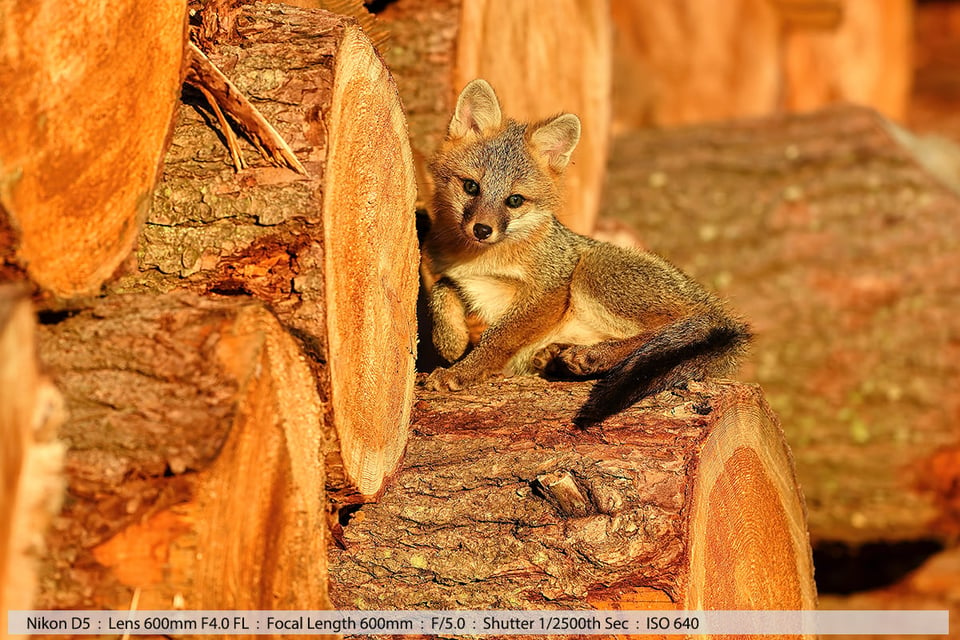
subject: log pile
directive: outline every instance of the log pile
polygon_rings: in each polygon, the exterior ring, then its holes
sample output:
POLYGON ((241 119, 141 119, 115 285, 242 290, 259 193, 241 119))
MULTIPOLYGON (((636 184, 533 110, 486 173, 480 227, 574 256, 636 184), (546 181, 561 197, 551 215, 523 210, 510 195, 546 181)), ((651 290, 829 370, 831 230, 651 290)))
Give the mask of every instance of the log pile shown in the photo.
POLYGON ((615 141, 604 213, 633 223, 648 246, 689 271, 706 278, 752 321, 755 332, 754 365, 742 374, 762 384, 794 447, 814 539, 856 543, 874 540, 910 540, 957 530, 955 454, 958 383, 956 289, 960 284, 957 245, 960 202, 955 191, 934 178, 927 165, 943 161, 866 109, 845 107, 807 115, 629 134, 615 141))
POLYGON ((662 393, 584 433, 572 426, 572 417, 589 392, 588 383, 560 383, 529 377, 492 382, 454 395, 424 391, 419 394, 405 466, 378 503, 361 506, 344 527, 345 549, 330 550, 331 596, 338 607, 366 609, 419 608, 584 608, 795 609, 814 608, 815 594, 803 504, 780 428, 757 387, 730 383, 691 384, 689 390, 662 393))
MULTIPOLYGON (((117 41, 134 53, 158 37, 167 48, 152 50, 145 97, 128 69, 138 59, 120 50, 64 89, 65 112, 20 76, 50 79, 65 52, 47 58, 32 44, 48 30, 76 42, 96 12, 83 2, 84 19, 67 27, 70 11, 6 12, 29 38, 4 40, 0 52, 17 74, 0 80, 25 91, 11 109, 30 114, 30 126, 0 135, 0 279, 18 281, 28 294, 0 290, 0 430, 6 443, 0 461, 0 575, 4 607, 142 609, 316 609, 328 607, 812 608, 815 598, 803 503, 779 424, 756 387, 713 381, 660 395, 586 432, 571 426, 590 384, 504 379, 458 394, 423 393, 416 404, 413 437, 416 269, 414 161, 396 87, 380 56, 355 21, 312 8, 228 0, 193 1, 188 43, 184 4, 113 1, 111 16, 137 23, 117 41), (87 100, 90 87, 108 88, 114 75, 128 101, 87 100), (38 374, 37 358, 66 401, 64 419, 51 384, 38 374), (64 503, 44 538, 38 534, 61 497, 64 503), (64 446, 64 494, 57 467, 64 446)), ((380 16, 394 39, 390 54, 410 100, 413 139, 423 155, 442 132, 458 87, 478 74, 494 82, 509 112, 535 118, 562 109, 579 113, 587 128, 573 182, 573 226, 589 231, 599 195, 609 118, 609 20, 606 3, 469 1, 461 3, 392 2, 380 16), (531 72, 517 83, 517 67, 531 72)), ((88 42, 100 52, 108 25, 88 42)))
POLYGON ((261 304, 240 298, 213 299, 184 294, 148 295, 114 295, 80 312, 40 327, 40 356, 64 394, 71 417, 58 434, 68 448, 66 459, 69 501, 52 526, 42 567, 38 608, 126 609, 136 589, 140 609, 326 609, 324 479, 321 461, 322 419, 315 381, 297 343, 261 304))
POLYGON ((210 45, 210 57, 245 95, 253 96, 257 107, 301 160, 307 176, 263 162, 253 147, 244 145, 241 161, 250 167, 237 173, 212 123, 218 121, 203 98, 182 105, 150 213, 140 240, 136 269, 111 286, 111 292, 164 291, 182 287, 194 292, 253 296, 265 302, 304 344, 317 375, 330 433, 326 435, 330 491, 347 501, 377 494, 385 477, 397 467, 403 449, 412 395, 417 256, 412 213, 415 190, 403 116, 393 83, 368 40, 352 21, 324 12, 259 3, 234 16, 232 29, 210 45))
MULTIPOLYGON (((86 146, 87 155, 64 156, 61 138, 6 131, 2 158, 22 158, 23 177, 6 164, 0 189, 0 253, 3 279, 24 282, 40 317, 39 348, 44 365, 66 397, 69 419, 55 435, 67 444, 65 507, 47 536, 48 551, 38 570, 15 580, 4 570, 4 593, 27 586, 35 574, 40 590, 32 601, 26 588, 8 602, 55 607, 327 608, 325 558, 329 504, 371 499, 398 465, 407 435, 413 387, 417 255, 414 226, 413 166, 399 96, 382 61, 354 21, 322 11, 263 4, 209 3, 225 22, 193 15, 204 51, 187 42, 183 4, 176 11, 174 36, 165 4, 142 20, 175 51, 155 53, 173 71, 168 102, 155 95, 161 126, 128 127, 147 147, 158 129, 148 171, 135 163, 98 168, 88 158, 114 158, 128 150, 125 136, 102 100, 77 111, 67 134, 86 146), (48 261, 27 250, 40 245, 46 252, 73 242, 76 233, 103 250, 83 253, 84 265, 57 251, 48 261), (94 214, 127 177, 137 196, 117 203, 116 224, 94 214), (65 196, 63 176, 91 176, 90 190, 65 196), (78 161, 61 174, 45 159, 58 154, 78 161), (171 118, 182 78, 189 84, 175 120, 171 118), (289 169, 271 165, 278 146, 289 169)), ((5 459, 1 558, 9 552, 19 567, 22 537, 9 537, 32 501, 6 502, 20 481, 16 471, 37 466, 27 463, 29 441, 11 434, 10 460, 5 459)), ((38 55, 25 41, 3 40, 3 58, 21 64, 14 70, 44 79, 61 58, 38 55)), ((131 99, 139 86, 122 72, 136 57, 123 55, 97 61, 104 68, 83 79, 102 92, 113 72, 131 99)), ((44 127, 43 84, 31 86, 16 105, 44 127)), ((65 14, 39 12, 49 23, 32 25, 30 13, 10 12, 28 27, 69 36, 65 14)), ((32 327, 28 303, 17 313, 16 338, 32 327)), ((113 7, 110 14, 134 20, 138 7, 113 7)), ((140 119, 143 103, 116 102, 140 119)), ((69 84, 67 105, 85 95, 69 84)), ((129 37, 138 53, 145 39, 139 31, 129 37)), ((143 78, 154 89, 167 86, 156 76, 143 78)), ((26 426, 4 421, 4 435, 26 426)))

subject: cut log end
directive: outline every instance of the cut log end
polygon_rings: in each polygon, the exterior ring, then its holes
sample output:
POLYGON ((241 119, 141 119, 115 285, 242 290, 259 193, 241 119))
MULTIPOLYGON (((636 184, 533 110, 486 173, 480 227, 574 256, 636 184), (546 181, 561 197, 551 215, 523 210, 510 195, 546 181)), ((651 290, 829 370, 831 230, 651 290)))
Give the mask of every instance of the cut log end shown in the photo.
POLYGON ((747 396, 723 407, 714 407, 721 414, 702 450, 693 487, 690 580, 684 603, 687 609, 721 609, 810 610, 816 607, 816 595, 812 580, 813 571, 804 505, 795 476, 793 460, 778 424, 757 390, 753 388, 753 398, 747 396))
POLYGON ((96 292, 130 254, 147 211, 179 93, 186 10, 184 0, 166 0, 135 8, 115 2, 91 10, 91 3, 19 5, 4 13, 5 32, 19 35, 0 41, 0 82, 6 97, 0 104, 0 121, 18 123, 0 130, 0 216, 5 209, 17 233, 16 260, 40 288, 65 299, 96 292), (82 64, 63 65, 62 60, 83 60, 82 64))
POLYGON ((327 319, 331 369, 331 398, 344 466, 360 494, 373 495, 380 491, 384 478, 396 469, 405 446, 413 393, 416 340, 415 304, 417 285, 414 202, 416 197, 412 158, 402 108, 392 78, 364 34, 356 27, 346 29, 338 57, 329 129, 331 161, 327 168, 328 191, 324 200, 327 319))

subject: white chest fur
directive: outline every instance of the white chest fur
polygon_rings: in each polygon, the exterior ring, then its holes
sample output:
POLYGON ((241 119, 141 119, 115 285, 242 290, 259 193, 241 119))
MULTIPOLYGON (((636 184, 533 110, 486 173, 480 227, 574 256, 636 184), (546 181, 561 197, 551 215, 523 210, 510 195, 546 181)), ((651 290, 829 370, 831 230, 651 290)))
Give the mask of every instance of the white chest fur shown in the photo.
POLYGON ((526 273, 519 267, 503 268, 488 268, 492 265, 469 263, 450 268, 446 274, 456 284, 464 298, 467 308, 481 317, 484 322, 491 324, 501 317, 512 304, 520 286, 525 281, 526 273))
POLYGON ((467 276, 456 281, 465 299, 468 309, 472 312, 478 314, 487 325, 495 322, 511 305, 517 292, 517 285, 515 281, 508 280, 487 276, 467 276))

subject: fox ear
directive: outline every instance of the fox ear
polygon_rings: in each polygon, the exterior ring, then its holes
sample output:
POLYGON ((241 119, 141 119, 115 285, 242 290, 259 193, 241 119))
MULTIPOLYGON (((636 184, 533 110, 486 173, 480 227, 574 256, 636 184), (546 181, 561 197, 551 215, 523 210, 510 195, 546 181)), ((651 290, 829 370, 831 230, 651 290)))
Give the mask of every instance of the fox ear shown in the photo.
POLYGON ((547 159, 549 166, 555 170, 559 171, 565 168, 569 162, 571 154, 580 139, 580 120, 575 114, 563 114, 535 125, 530 139, 534 149, 547 159))
POLYGON ((449 126, 448 135, 450 139, 459 139, 471 133, 482 134, 501 127, 502 117, 499 102, 491 86, 484 79, 474 79, 462 91, 458 99, 454 115, 449 126))

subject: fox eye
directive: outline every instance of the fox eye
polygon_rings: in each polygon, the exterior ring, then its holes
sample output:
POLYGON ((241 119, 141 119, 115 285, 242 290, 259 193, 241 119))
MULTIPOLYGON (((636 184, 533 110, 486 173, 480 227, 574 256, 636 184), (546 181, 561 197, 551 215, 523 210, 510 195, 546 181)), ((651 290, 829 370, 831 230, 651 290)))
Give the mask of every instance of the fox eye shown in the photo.
POLYGON ((505 203, 507 207, 512 208, 518 208, 525 202, 525 198, 521 195, 517 194, 512 194, 506 198, 505 203))
POLYGON ((471 196, 475 196, 479 193, 480 189, 479 184, 475 181, 470 179, 464 179, 463 182, 463 189, 465 193, 471 196))

